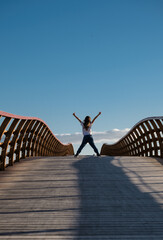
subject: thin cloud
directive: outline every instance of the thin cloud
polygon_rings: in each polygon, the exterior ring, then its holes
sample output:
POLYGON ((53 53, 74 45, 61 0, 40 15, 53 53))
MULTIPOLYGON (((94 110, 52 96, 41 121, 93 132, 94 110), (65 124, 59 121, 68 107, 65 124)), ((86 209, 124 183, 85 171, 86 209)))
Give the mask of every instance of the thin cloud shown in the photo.
MULTIPOLYGON (((126 128, 122 130, 118 129, 108 130, 110 131, 97 132, 93 131, 93 135, 95 143, 114 143, 124 136, 130 129, 128 128, 126 128)), ((82 133, 76 132, 77 133, 69 134, 71 133, 59 134, 55 134, 58 139, 63 143, 65 143, 80 144, 82 140, 82 133)))

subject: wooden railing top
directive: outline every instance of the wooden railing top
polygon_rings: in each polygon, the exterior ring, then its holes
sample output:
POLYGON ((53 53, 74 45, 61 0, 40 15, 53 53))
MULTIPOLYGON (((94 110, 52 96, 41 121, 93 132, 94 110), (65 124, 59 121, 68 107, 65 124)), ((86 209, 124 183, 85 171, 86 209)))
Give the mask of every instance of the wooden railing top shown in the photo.
POLYGON ((34 117, 21 116, 19 115, 9 113, 2 111, 0 111, 0 115, 2 116, 14 118, 19 119, 23 119, 27 120, 25 119, 33 120, 37 120, 41 121, 45 124, 46 124, 42 119, 34 117))

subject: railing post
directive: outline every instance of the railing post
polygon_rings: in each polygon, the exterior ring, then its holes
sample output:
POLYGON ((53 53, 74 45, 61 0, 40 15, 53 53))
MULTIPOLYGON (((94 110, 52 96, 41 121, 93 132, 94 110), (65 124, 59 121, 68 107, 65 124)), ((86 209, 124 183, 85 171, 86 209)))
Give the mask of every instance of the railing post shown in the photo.
POLYGON ((26 121, 27 120, 20 120, 16 129, 13 133, 14 136, 13 137, 12 141, 10 143, 10 148, 9 161, 9 165, 12 166, 14 162, 14 158, 15 148, 18 138, 18 137, 23 126, 26 121))
POLYGON ((39 133, 41 129, 41 127, 44 125, 40 122, 39 121, 39 125, 36 132, 35 131, 35 135, 32 140, 31 152, 31 156, 35 156, 34 155, 36 156, 36 145, 37 139, 39 135, 39 133))
POLYGON ((43 143, 42 156, 45 156, 46 154, 46 148, 48 140, 51 134, 52 133, 48 130, 47 129, 47 134, 43 143))
POLYGON ((27 120, 25 124, 21 130, 17 141, 17 147, 15 151, 16 155, 16 160, 14 161, 19 162, 20 158, 20 154, 21 148, 22 140, 25 134, 28 127, 32 121, 33 120, 27 120))
POLYGON ((3 170, 6 166, 6 163, 7 149, 8 148, 11 136, 19 120, 18 119, 14 119, 8 131, 5 132, 5 136, 6 136, 4 141, 1 155, 1 159, 3 163, 3 170))
POLYGON ((35 121, 33 128, 31 129, 29 135, 30 133, 30 137, 28 134, 28 138, 26 139, 28 139, 28 143, 26 147, 27 153, 27 157, 30 157, 31 156, 30 152, 31 148, 31 143, 33 138, 35 134, 35 132, 39 124, 40 123, 35 121))
POLYGON ((42 134, 40 143, 38 152, 40 156, 44 156, 42 154, 44 145, 43 144, 45 140, 48 133, 47 128, 45 125, 44 128, 43 134, 42 134))
POLYGON ((34 152, 35 150, 35 156, 38 156, 39 154, 40 147, 43 133, 44 133, 45 129, 44 124, 41 129, 41 130, 38 135, 38 139, 36 140, 36 144, 35 148, 34 152))
MULTIPOLYGON (((2 137, 5 131, 5 130, 9 123, 11 119, 10 117, 6 117, 3 122, 0 129, 0 141, 2 137)), ((0 158, 0 163, 1 167, 0 168, 1 170, 5 170, 5 159, 4 154, 5 148, 4 141, 1 145, 2 151, 0 158)))

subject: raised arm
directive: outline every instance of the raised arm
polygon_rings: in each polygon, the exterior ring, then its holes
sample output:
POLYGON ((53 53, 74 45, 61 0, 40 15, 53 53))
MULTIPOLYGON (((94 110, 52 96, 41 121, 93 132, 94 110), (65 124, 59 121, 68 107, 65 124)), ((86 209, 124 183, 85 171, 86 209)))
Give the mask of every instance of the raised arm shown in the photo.
POLYGON ((81 124, 82 121, 77 117, 75 113, 73 113, 73 115, 81 124))
POLYGON ((95 119, 92 120, 92 125, 93 123, 100 114, 101 116, 101 112, 99 112, 99 114, 93 118, 95 119))

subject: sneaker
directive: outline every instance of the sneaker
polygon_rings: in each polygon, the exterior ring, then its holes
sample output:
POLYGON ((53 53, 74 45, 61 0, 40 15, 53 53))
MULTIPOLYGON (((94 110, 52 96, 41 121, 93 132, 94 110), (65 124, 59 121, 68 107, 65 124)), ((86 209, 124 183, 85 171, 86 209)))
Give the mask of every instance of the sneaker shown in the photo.
POLYGON ((79 155, 75 154, 74 157, 75 158, 79 155))

